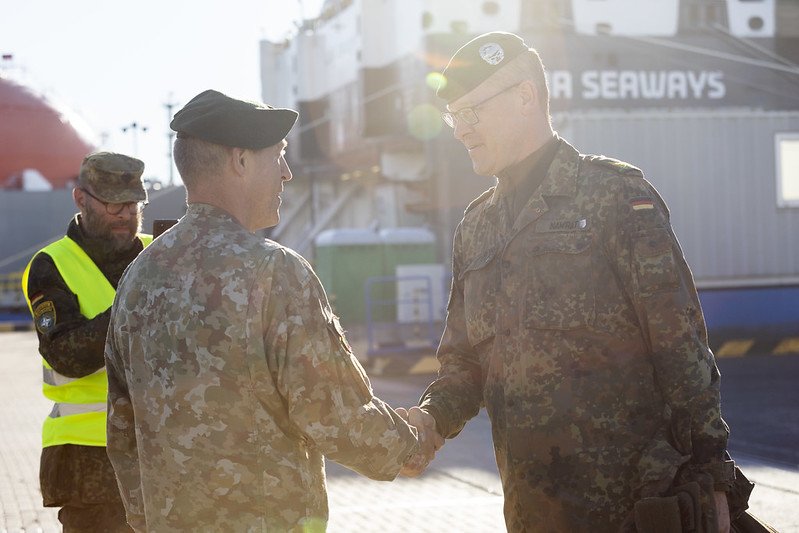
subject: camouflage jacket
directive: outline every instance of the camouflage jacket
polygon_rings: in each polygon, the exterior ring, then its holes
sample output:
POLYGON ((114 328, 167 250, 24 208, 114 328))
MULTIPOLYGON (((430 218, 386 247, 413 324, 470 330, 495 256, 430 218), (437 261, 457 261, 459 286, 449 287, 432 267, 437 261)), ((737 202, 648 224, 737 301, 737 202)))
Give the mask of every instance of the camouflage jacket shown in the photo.
MULTIPOLYGON (((35 315, 42 308, 50 309, 51 321, 36 323, 39 342, 39 354, 60 374, 75 378, 86 376, 100 369, 104 363, 103 352, 110 314, 110 310, 88 319, 81 314, 77 297, 68 287, 51 258, 46 254, 38 253, 32 261, 26 290, 35 315)), ((119 494, 113 470, 104 449, 74 445, 44 447, 41 458, 40 481, 44 506, 62 506, 67 504, 119 502, 119 494)), ((105 243, 86 236, 79 223, 80 216, 76 215, 70 222, 66 234, 82 248, 115 288, 124 270, 143 248, 140 242, 129 251, 119 253, 111 252, 105 243)))
POLYGON ((365 373, 351 351, 324 292, 310 265, 292 250, 249 233, 224 211, 206 204, 190 204, 185 218, 159 238, 133 263, 121 281, 113 308, 106 353, 109 388, 108 452, 118 477, 130 524, 139 530, 236 531, 283 531, 324 526, 328 516, 323 456, 376 480, 392 480, 418 445, 415 433, 390 407, 374 396, 365 373))
POLYGON ((689 461, 716 474, 718 483, 729 482, 719 469, 729 431, 720 414, 719 374, 707 342, 706 328, 691 274, 670 225, 667 207, 638 169, 615 160, 581 154, 562 140, 546 177, 514 221, 508 217, 502 181, 471 204, 454 234, 453 281, 445 329, 438 352, 441 370, 419 403, 435 416, 441 434, 452 438, 484 404, 491 420, 497 460, 504 487, 506 519, 509 531, 617 531, 638 497, 658 493, 666 487, 681 464, 689 461))

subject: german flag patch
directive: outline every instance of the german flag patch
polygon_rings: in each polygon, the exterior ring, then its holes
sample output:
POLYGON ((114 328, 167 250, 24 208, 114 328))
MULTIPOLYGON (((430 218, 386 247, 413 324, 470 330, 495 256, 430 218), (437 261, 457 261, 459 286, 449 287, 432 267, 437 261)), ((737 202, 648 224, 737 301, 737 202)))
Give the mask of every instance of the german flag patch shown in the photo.
POLYGON ((649 210, 654 209, 654 203, 652 199, 647 197, 641 197, 630 200, 630 205, 634 211, 649 210))

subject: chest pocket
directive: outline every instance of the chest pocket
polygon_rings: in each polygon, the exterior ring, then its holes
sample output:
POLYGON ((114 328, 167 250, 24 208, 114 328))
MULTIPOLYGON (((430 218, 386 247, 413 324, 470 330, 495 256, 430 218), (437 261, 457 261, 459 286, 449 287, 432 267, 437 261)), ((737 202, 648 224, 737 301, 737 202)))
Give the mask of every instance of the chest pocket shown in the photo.
POLYGON ((464 307, 468 340, 473 347, 494 336, 495 330, 497 296, 499 288, 499 278, 496 268, 498 250, 494 249, 479 255, 467 263, 460 276, 464 289, 464 307))
POLYGON ((542 234, 532 233, 525 242, 521 243, 524 247, 520 254, 525 264, 522 270, 526 275, 525 306, 524 324, 531 329, 546 329, 565 330, 579 328, 593 324, 595 316, 595 295, 592 262, 593 236, 589 233, 542 234))

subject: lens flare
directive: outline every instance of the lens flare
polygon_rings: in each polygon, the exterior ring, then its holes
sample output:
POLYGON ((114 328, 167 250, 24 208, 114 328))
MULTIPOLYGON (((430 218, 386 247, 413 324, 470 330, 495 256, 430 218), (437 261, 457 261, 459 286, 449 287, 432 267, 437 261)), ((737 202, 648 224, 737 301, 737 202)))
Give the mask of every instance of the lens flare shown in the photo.
POLYGON ((427 86, 433 90, 437 90, 446 86, 447 80, 445 76, 438 72, 429 72, 426 77, 426 82, 427 86))
POLYGON ((443 123, 438 109, 434 106, 430 104, 421 104, 412 109, 407 118, 408 128, 409 133, 419 140, 429 140, 435 137, 441 132, 443 123))

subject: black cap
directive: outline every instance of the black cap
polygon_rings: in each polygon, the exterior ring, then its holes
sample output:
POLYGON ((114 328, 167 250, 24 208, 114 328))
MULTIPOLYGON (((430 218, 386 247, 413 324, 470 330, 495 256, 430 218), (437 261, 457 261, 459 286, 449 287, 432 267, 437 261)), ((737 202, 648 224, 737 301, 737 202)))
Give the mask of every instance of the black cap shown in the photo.
POLYGON ((257 150, 276 144, 285 138, 297 120, 298 113, 290 109, 275 108, 266 104, 236 99, 214 90, 206 90, 196 96, 177 112, 170 124, 171 129, 178 132, 178 137, 189 136, 213 143, 227 146, 257 150))
POLYGON ((502 32, 491 32, 480 35, 468 42, 455 53, 442 73, 444 78, 437 89, 437 96, 449 102, 456 100, 472 90, 499 70, 521 53, 530 50, 522 38, 512 33, 502 32))

